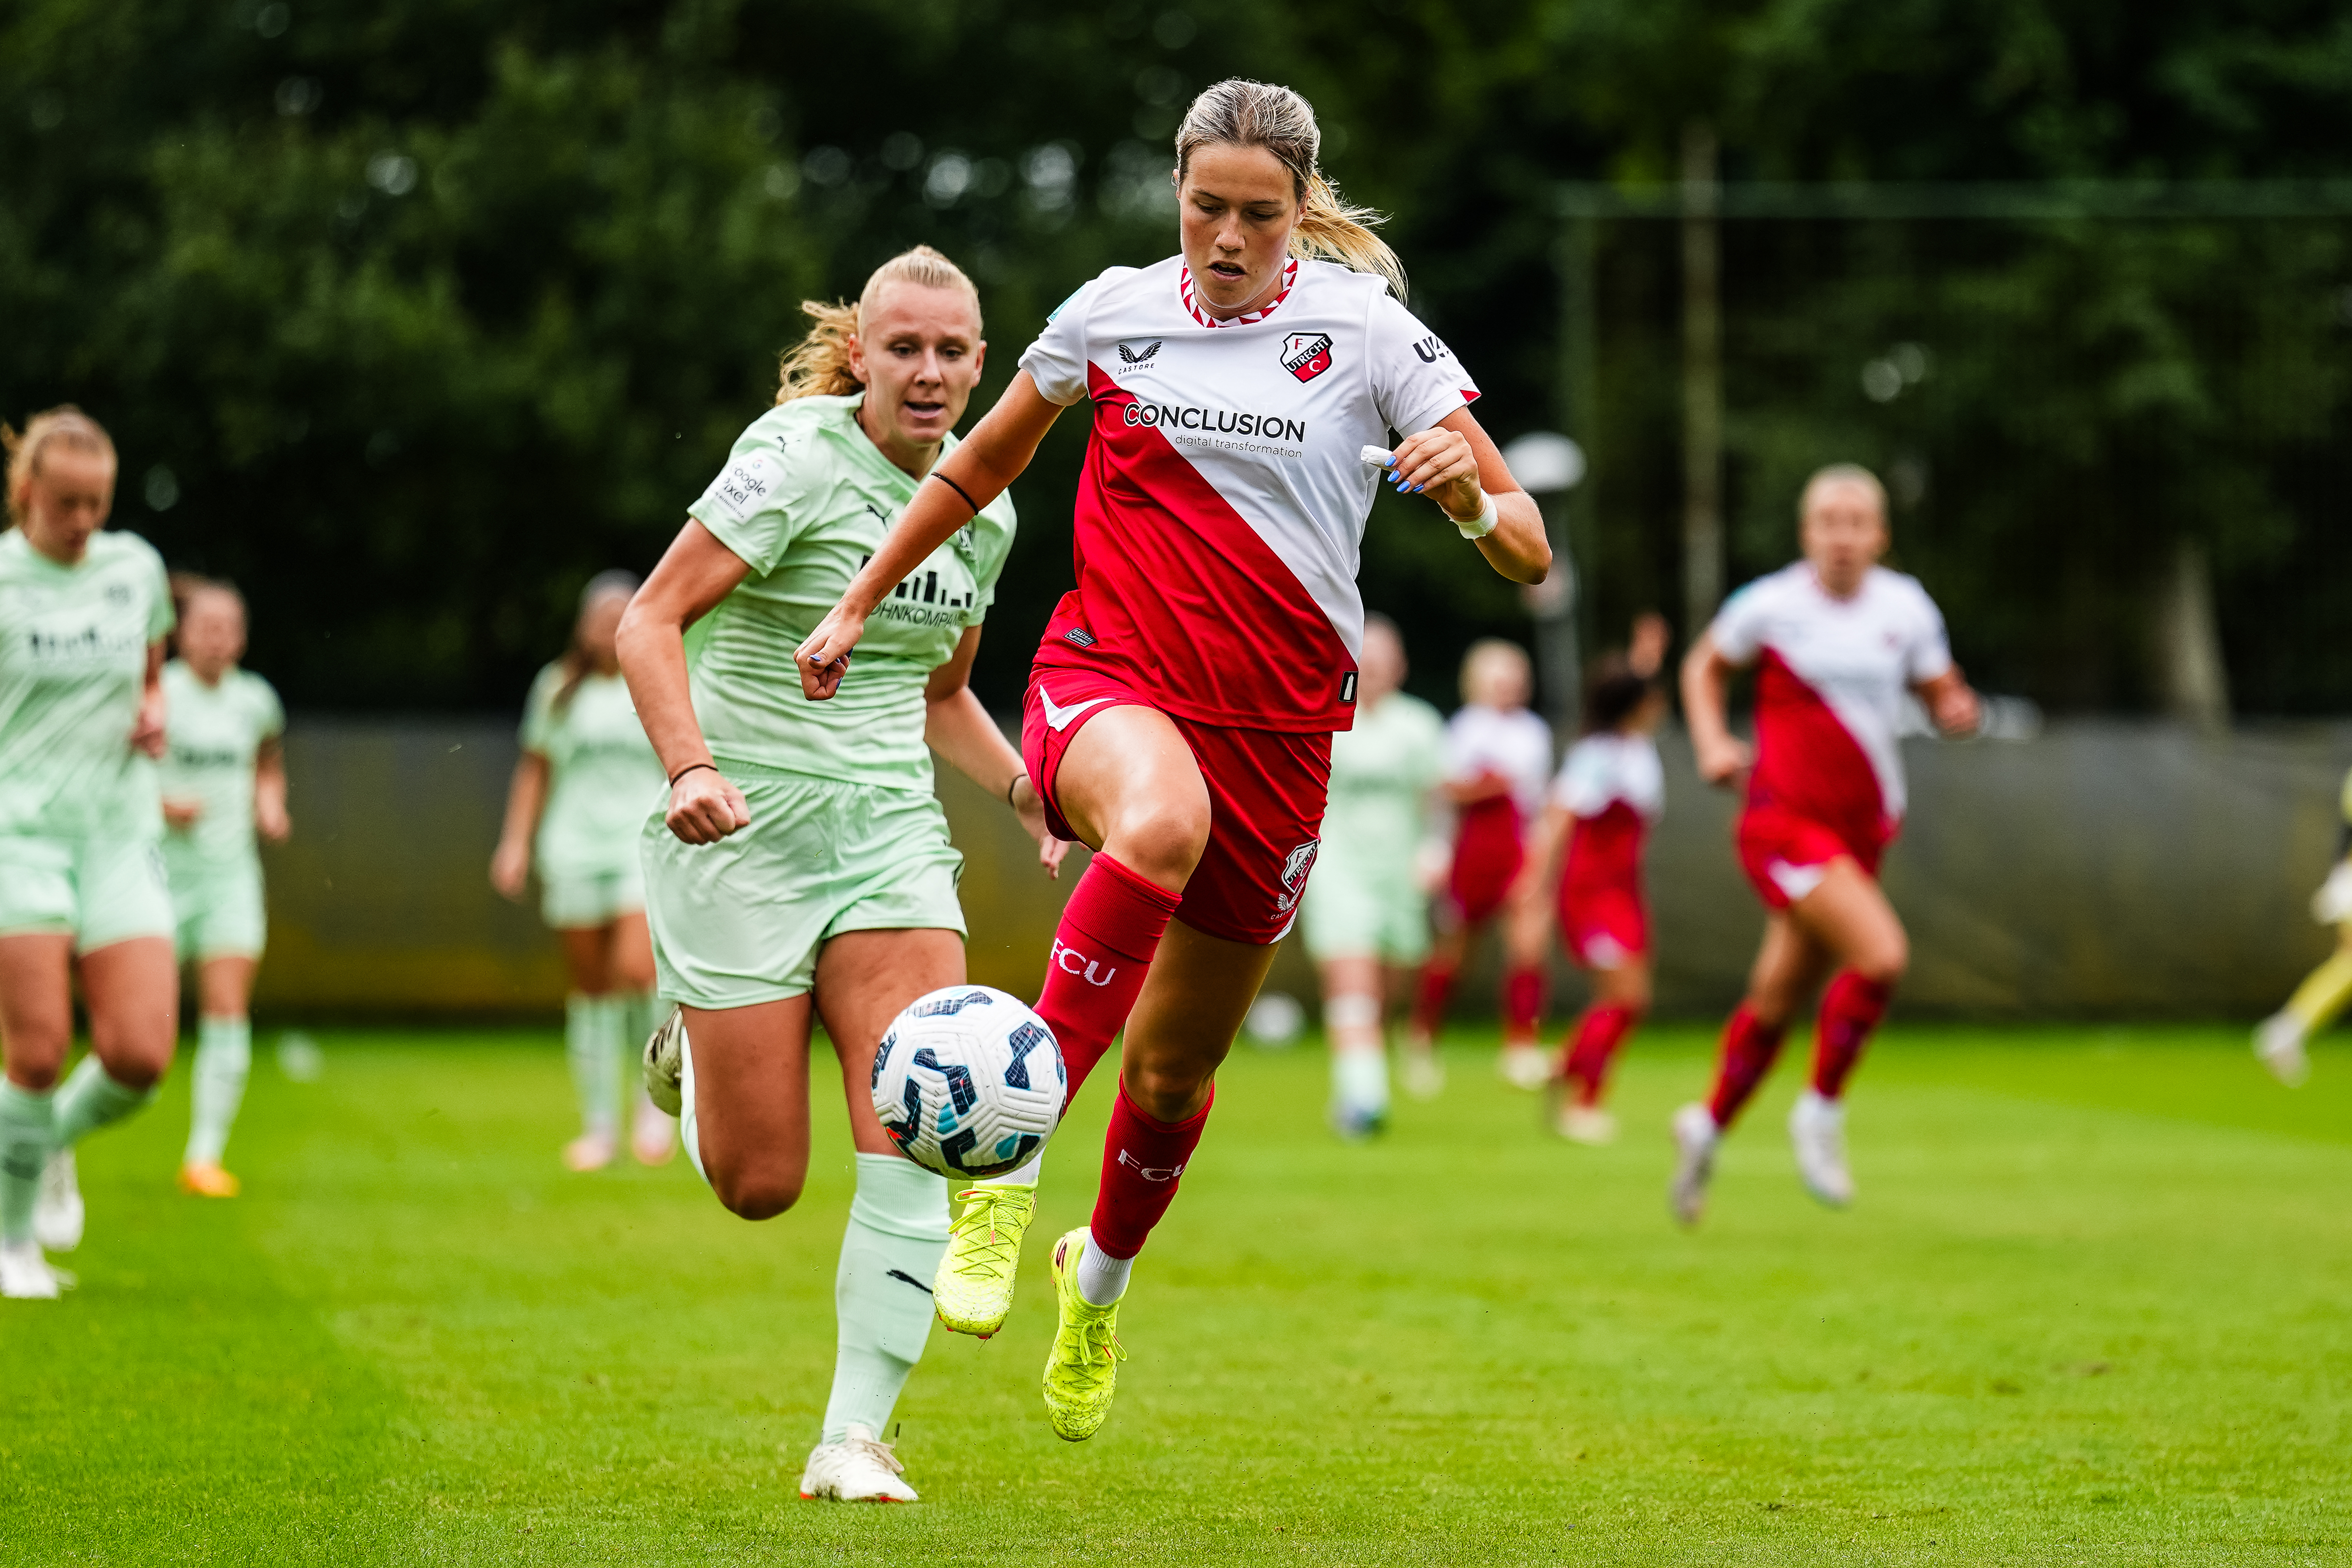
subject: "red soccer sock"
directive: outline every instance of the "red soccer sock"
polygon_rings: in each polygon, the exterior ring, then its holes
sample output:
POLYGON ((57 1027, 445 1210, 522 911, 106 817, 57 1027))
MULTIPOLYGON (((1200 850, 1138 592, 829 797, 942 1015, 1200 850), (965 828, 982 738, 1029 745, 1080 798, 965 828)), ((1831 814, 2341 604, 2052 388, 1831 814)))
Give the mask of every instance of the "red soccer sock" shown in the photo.
POLYGON ((1434 1040, 1439 1034, 1449 997, 1458 974, 1457 969, 1432 962, 1424 967, 1412 1019, 1412 1028, 1422 1038, 1434 1040))
POLYGON ((1811 1083, 1812 1089, 1826 1100, 1837 1100, 1870 1037, 1886 1012, 1894 991, 1891 985, 1870 980, 1851 970, 1839 973, 1828 986, 1819 1011, 1811 1083))
POLYGON ((1545 974, 1539 967, 1529 966, 1510 969, 1503 983, 1507 1044, 1513 1046, 1535 1044, 1545 1002, 1545 974))
POLYGON ((1596 1106, 1601 1100, 1608 1069, 1617 1050, 1640 1019, 1635 1009, 1620 1005, 1592 1006, 1583 1015, 1563 1062, 1563 1075, 1575 1085, 1575 1103, 1583 1107, 1596 1106))
POLYGON ((1066 1072, 1068 1104, 1121 1029, 1141 989, 1152 956, 1181 897, 1161 889, 1105 854, 1097 854, 1069 899, 1058 926, 1037 1010, 1060 1045, 1066 1072))
POLYGON ((1718 1128, 1727 1129, 1759 1085, 1780 1052, 1786 1032, 1785 1026, 1767 1026, 1744 1002, 1727 1022, 1721 1044, 1717 1077, 1708 1108, 1718 1128))
POLYGON ((1212 1085, 1209 1103, 1192 1118, 1171 1125, 1150 1118, 1132 1104, 1122 1081, 1107 1131, 1100 1183, 1090 1225, 1090 1236, 1105 1256, 1118 1258, 1135 1258, 1173 1200, 1180 1177, 1200 1142, 1215 1094, 1212 1085))

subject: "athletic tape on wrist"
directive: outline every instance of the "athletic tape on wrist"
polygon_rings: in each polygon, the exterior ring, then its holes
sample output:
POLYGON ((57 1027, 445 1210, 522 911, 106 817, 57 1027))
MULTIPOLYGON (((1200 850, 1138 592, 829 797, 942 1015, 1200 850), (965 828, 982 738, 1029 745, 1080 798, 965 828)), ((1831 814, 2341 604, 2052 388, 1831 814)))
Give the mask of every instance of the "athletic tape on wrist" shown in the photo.
POLYGON ((1475 518, 1466 521, 1450 518, 1465 539, 1475 541, 1492 535, 1499 524, 1499 511, 1494 497, 1490 494, 1482 494, 1482 509, 1475 518))

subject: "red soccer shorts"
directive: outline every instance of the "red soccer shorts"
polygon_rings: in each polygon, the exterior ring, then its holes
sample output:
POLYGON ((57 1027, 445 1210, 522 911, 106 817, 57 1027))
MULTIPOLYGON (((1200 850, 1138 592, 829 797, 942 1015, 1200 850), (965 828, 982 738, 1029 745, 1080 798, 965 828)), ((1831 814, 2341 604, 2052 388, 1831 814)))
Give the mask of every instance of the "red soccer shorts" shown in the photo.
POLYGON ((1853 858, 1864 872, 1874 878, 1892 831, 1843 831, 1777 806, 1751 805, 1743 811, 1737 824, 1736 841, 1742 869, 1769 910, 1782 910, 1810 893, 1821 882, 1830 863, 1843 855, 1853 858))
MULTIPOLYGON (((1327 733, 1294 733, 1208 725, 1167 713, 1193 753, 1209 793, 1213 818, 1208 844, 1173 917, 1207 936, 1265 946, 1281 940, 1293 923, 1318 849, 1329 779, 1330 741, 1327 733)), ((1158 707, 1151 700, 1112 677, 1086 670, 1041 667, 1034 669, 1024 710, 1023 756, 1054 833, 1067 839, 1078 838, 1058 808, 1056 783, 1061 761, 1070 742, 1098 714, 1118 706, 1158 707)))
POLYGON ((1475 925, 1499 911, 1525 861, 1525 848, 1517 806, 1509 795, 1500 795, 1464 807, 1459 817, 1447 883, 1444 914, 1463 924, 1475 925))
POLYGON ((1648 952, 1648 927, 1645 905, 1638 889, 1609 885, 1581 889, 1563 882, 1559 900, 1559 928, 1570 955, 1584 968, 1612 971, 1630 958, 1643 958, 1648 952))

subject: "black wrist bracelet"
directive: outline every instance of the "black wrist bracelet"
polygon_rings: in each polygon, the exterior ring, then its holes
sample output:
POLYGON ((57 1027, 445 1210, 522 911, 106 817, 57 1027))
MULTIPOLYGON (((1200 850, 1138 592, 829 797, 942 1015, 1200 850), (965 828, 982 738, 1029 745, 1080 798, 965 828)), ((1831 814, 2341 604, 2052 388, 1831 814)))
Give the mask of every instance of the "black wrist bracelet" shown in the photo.
POLYGON ((1017 811, 1017 806, 1013 799, 1013 795, 1018 785, 1027 775, 1024 773, 1016 773, 1008 783, 1005 792, 1008 806, 1017 811))
POLYGON ((674 787, 678 780, 689 773, 699 769, 708 768, 714 772, 718 771, 714 763, 703 762, 689 764, 670 776, 669 784, 674 787))

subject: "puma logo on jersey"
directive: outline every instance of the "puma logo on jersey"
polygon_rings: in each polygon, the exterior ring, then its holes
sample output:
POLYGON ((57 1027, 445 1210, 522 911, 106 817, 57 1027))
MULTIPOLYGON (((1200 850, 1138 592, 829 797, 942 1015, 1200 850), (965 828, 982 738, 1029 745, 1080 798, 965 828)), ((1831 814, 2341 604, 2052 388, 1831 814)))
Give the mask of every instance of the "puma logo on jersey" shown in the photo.
POLYGON ((1079 717, 1090 710, 1110 700, 1108 698, 1097 698, 1065 707, 1056 705, 1041 686, 1039 689, 1040 702, 1049 727, 1057 732, 1066 729, 1079 717))
POLYGON ((1314 379, 1331 367, 1333 341, 1328 333, 1291 333, 1283 342, 1281 363, 1302 384, 1314 379))
POLYGON ((1135 339, 1123 341, 1118 343, 1118 351, 1123 363, 1130 366, 1142 364, 1153 359, 1162 347, 1163 339, 1144 340, 1135 339))

